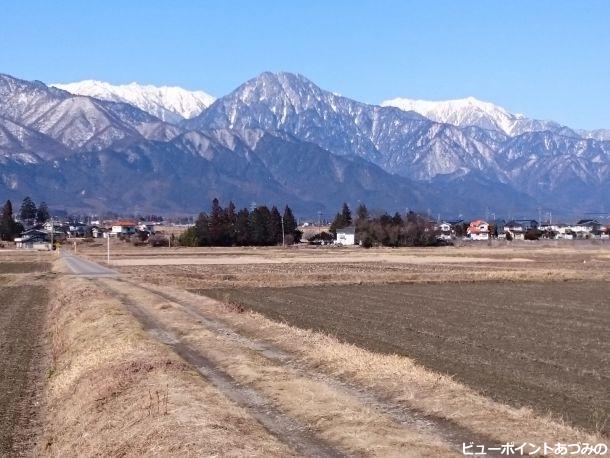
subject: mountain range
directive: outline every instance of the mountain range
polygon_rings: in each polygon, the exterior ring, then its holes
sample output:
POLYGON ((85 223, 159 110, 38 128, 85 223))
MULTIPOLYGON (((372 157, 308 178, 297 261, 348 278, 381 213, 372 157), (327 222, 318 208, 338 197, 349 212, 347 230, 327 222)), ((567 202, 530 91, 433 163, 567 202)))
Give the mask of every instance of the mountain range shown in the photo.
POLYGON ((86 80, 80 82, 64 84, 52 84, 51 86, 67 91, 73 94, 93 97, 101 100, 128 103, 164 121, 175 123, 198 115, 216 99, 203 91, 189 91, 179 87, 143 85, 134 82, 126 85, 112 85, 108 83, 94 80, 86 80))
POLYGON ((200 91, 132 84, 119 86, 94 81, 51 85, 0 74, 0 194, 17 200, 27 195, 68 211, 95 211, 193 213, 207 207, 212 197, 246 206, 253 202, 292 206, 302 217, 334 212, 343 201, 391 210, 418 209, 447 215, 534 214, 539 207, 557 214, 602 211, 610 202, 610 143, 604 130, 582 132, 551 121, 533 120, 473 98, 441 102, 394 99, 378 105, 365 104, 322 89, 300 74, 264 72, 218 100, 200 91))

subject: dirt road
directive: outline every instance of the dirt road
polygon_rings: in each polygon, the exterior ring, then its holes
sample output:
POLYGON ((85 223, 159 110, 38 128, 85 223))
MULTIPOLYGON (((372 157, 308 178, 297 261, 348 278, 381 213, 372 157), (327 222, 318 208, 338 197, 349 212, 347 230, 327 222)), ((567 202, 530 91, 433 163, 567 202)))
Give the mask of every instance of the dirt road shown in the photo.
POLYGON ((33 435, 30 431, 36 418, 39 388, 42 377, 38 363, 42 353, 42 343, 44 320, 47 302, 47 290, 42 284, 32 285, 13 281, 12 285, 1 287, 2 298, 0 304, 0 456, 17 456, 29 454, 32 444, 33 435))
POLYGON ((62 250, 61 254, 62 258, 73 274, 86 277, 97 278, 95 277, 112 276, 117 275, 117 272, 113 270, 96 263, 75 255, 68 251, 62 250))

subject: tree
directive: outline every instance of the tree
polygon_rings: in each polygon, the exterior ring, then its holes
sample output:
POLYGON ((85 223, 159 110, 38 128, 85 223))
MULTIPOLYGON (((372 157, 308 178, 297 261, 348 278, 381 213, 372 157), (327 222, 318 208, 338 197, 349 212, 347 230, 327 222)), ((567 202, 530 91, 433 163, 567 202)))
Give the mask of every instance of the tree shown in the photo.
POLYGON ((13 213, 12 202, 8 199, 2 209, 1 219, 4 221, 5 220, 12 220, 13 218, 13 213))
POLYGON ((274 244, 278 244, 282 243, 283 236, 282 227, 282 218, 276 206, 273 206, 270 213, 269 225, 268 230, 269 234, 269 238, 274 244))
POLYGON ((41 202, 36 212, 36 222, 39 223, 44 223, 50 219, 50 215, 46 202, 42 201, 44 202, 41 202))
POLYGON ((337 229, 343 228, 348 226, 352 223, 352 219, 351 212, 347 203, 343 203, 342 209, 340 213, 337 213, 331 225, 329 230, 334 234, 336 234, 337 229))
POLYGON ((268 245, 270 241, 269 230, 270 210, 265 206, 256 207, 250 214, 251 236, 251 243, 255 245, 268 245))
POLYGON ((37 212, 36 205, 29 196, 24 198, 20 210, 20 218, 22 221, 35 220, 37 212))
POLYGON ((251 245, 251 234, 250 217, 250 213, 248 209, 244 208, 238 212, 236 216, 235 231, 235 243, 239 246, 251 245))
POLYGON ((235 234, 236 218, 235 207, 234 202, 230 201, 228 206, 224 209, 223 222, 223 230, 225 233, 224 242, 225 240, 227 246, 231 246, 235 244, 236 232, 235 234))
POLYGON ((358 207, 356 213, 356 220, 357 224, 366 221, 369 217, 369 213, 367 208, 365 204, 361 203, 358 207))
POLYGON ((2 212, 0 216, 0 239, 5 241, 12 240, 17 236, 23 231, 23 226, 19 223, 15 222, 13 216, 13 210, 11 201, 7 200, 2 209, 2 212))
POLYGON ((347 203, 343 203, 341 214, 344 222, 345 226, 348 226, 352 224, 352 218, 351 211, 347 203))
POLYGON ((302 235, 303 235, 302 231, 298 230, 298 225, 292 211, 289 206, 286 206, 284 210, 283 221, 284 219, 284 229, 286 236, 286 244, 293 244, 300 243, 302 235))
POLYGON ((190 227, 186 230, 179 236, 178 241, 181 246, 187 246, 192 247, 199 246, 199 242, 196 229, 194 226, 190 227))
POLYGON ((209 237, 211 245, 217 245, 221 244, 224 231, 223 230, 223 210, 221 207, 217 198, 214 198, 212 202, 212 206, 209 223, 209 237))

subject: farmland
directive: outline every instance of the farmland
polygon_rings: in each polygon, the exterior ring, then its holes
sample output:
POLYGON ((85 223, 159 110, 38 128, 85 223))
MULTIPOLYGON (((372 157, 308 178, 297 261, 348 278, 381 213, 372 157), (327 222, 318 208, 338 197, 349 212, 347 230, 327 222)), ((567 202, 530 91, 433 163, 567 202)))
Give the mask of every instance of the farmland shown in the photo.
POLYGON ((0 290, 2 297, 0 308, 0 413, 0 455, 7 456, 21 453, 32 446, 28 443, 32 438, 32 431, 38 418, 36 403, 40 396, 39 386, 42 382, 42 368, 39 361, 43 353, 43 342, 45 319, 48 303, 48 281, 44 273, 50 269, 49 256, 34 254, 22 254, 12 255, 0 253, 0 290), (35 277, 23 275, 27 273, 37 273, 35 277))
POLYGON ((26 363, 3 380, 5 387, 26 386, 21 395, 0 397, 3 407, 16 413, 1 428, 6 446, 46 456, 142 455, 193 456, 204 453, 222 455, 227 446, 238 455, 260 456, 347 455, 374 456, 454 456, 467 441, 491 445, 514 441, 598 441, 607 437, 609 330, 608 296, 610 275, 610 250, 603 244, 467 246, 430 249, 286 248, 152 248, 111 241, 111 274, 88 261, 105 264, 107 246, 97 241, 80 243, 60 253, 2 252, 0 287, 11 304, 3 307, 2 345, 6 364, 26 363), (32 410, 42 392, 41 412, 32 410))
POLYGON ((478 282, 470 284, 457 283, 373 285, 221 289, 198 291, 205 295, 240 304, 275 320, 329 334, 372 351, 409 356, 435 371, 451 375, 488 396, 516 406, 533 406, 541 415, 550 412, 573 423, 593 429, 606 424, 610 405, 607 389, 610 377, 608 361, 610 350, 607 334, 610 327, 610 310, 607 305, 610 288, 606 282, 522 283, 478 282))

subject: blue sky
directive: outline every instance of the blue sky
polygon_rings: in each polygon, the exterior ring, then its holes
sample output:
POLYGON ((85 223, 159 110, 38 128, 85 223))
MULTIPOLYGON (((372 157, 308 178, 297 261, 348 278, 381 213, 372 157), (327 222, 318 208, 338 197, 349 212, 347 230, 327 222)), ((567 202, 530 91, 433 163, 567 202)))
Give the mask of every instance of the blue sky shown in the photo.
POLYGON ((27 79, 37 79, 47 82, 68 82, 91 78, 117 83, 138 82, 177 85, 221 96, 264 70, 300 72, 322 87, 371 104, 399 96, 432 100, 473 96, 534 117, 554 119, 576 128, 610 128, 610 1, 420 1, 266 1, 172 1, 64 0, 60 2, 44 1, 4 2, 0 19, 0 72, 27 79))

